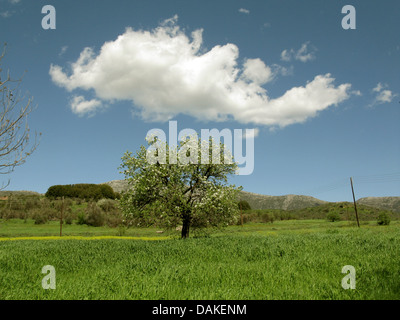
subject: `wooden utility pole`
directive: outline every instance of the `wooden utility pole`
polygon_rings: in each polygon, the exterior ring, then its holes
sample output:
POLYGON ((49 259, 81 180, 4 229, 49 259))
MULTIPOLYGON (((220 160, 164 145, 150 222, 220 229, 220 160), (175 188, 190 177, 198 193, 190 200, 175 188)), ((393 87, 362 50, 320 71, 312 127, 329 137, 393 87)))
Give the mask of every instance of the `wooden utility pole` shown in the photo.
POLYGON ((351 186, 353 198, 354 205, 355 211, 357 222, 358 227, 360 227, 358 215, 357 210, 356 202, 354 192, 352 177, 350 177, 351 186))
POLYGON ((64 203, 64 195, 62 198, 61 210, 60 225, 60 238, 62 235, 62 229, 63 219, 64 203))

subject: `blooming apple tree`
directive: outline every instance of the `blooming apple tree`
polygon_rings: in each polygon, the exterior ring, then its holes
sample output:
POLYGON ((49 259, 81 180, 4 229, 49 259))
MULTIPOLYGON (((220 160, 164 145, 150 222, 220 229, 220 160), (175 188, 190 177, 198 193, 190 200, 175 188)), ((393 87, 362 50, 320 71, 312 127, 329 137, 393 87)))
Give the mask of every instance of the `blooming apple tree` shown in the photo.
POLYGON ((171 228, 182 227, 181 238, 189 238, 189 230, 212 227, 223 227, 238 220, 237 192, 242 189, 233 185, 228 185, 228 176, 237 173, 238 167, 229 151, 225 150, 223 143, 215 144, 211 138, 208 142, 192 137, 181 142, 176 148, 171 147, 165 142, 160 143, 157 138, 149 139, 149 148, 141 147, 134 156, 131 152, 126 152, 122 158, 121 172, 128 182, 129 189, 121 193, 120 206, 125 216, 138 226, 157 226, 165 228, 171 228), (207 153, 212 161, 201 161, 207 153))

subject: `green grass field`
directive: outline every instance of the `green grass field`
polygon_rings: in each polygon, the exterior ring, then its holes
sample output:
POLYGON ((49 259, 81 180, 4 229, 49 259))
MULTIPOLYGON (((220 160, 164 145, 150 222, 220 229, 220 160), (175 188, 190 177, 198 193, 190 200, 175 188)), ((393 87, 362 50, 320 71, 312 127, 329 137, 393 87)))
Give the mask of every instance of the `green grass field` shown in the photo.
POLYGON ((177 239, 177 233, 165 234, 156 233, 157 229, 128 229, 124 237, 116 237, 116 229, 104 227, 98 228, 66 224, 63 228, 63 237, 59 237, 59 224, 53 222, 43 225, 36 225, 29 221, 17 220, 0 221, 0 299, 149 299, 153 300, 168 299, 257 299, 400 299, 400 221, 394 221, 388 226, 378 226, 375 221, 363 222, 360 229, 350 222, 328 222, 324 220, 299 220, 277 221, 272 224, 246 224, 242 226, 232 226, 203 238, 177 239), (343 290, 341 282, 344 275, 341 271, 344 265, 353 265, 356 271, 356 289, 343 290), (40 272, 45 265, 53 265, 56 271, 56 289, 42 289, 42 280, 45 275, 40 272), (137 240, 127 237, 136 237, 153 240, 137 240), (37 240, 19 238, 35 236, 37 240), (71 236, 81 237, 78 241, 71 236), (115 238, 100 238, 108 236, 115 238))

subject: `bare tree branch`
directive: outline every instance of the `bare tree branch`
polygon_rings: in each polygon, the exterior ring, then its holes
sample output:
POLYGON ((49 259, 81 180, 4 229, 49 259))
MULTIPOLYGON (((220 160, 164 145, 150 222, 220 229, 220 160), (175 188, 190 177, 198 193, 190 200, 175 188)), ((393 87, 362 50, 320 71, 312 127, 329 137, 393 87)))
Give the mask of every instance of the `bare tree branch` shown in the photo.
MULTIPOLYGON (((30 98, 24 103, 25 97, 20 95, 19 86, 22 80, 12 80, 8 71, 4 81, 2 78, 2 73, 1 62, 5 55, 5 48, 0 57, 0 146, 0 174, 8 174, 14 171, 15 167, 19 166, 25 163, 27 157, 35 151, 38 145, 38 135, 35 131, 33 142, 30 134, 30 130, 28 124, 28 116, 35 109, 31 106, 32 102, 32 98, 30 98)), ((0 189, 4 189, 9 184, 9 180, 6 185, 3 184, 0 189)))

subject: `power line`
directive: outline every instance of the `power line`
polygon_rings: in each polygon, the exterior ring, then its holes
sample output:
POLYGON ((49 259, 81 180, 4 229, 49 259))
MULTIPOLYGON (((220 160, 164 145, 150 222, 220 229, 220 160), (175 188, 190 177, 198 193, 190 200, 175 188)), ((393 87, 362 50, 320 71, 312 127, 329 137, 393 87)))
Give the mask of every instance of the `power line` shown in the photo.
POLYGON ((394 172, 396 173, 380 174, 364 176, 354 176, 353 178, 358 181, 356 182, 363 183, 372 183, 391 182, 395 182, 400 181, 400 172, 394 172))
MULTIPOLYGON (((392 173, 378 174, 371 175, 367 175, 353 176, 353 180, 359 184, 377 183, 400 182, 400 172, 396 172, 392 173)), ((342 178, 331 183, 310 189, 301 194, 309 194, 318 195, 324 193, 331 192, 338 189, 344 188, 348 188, 349 184, 348 182, 348 178, 342 178)))
POLYGON ((348 179, 343 178, 343 179, 338 180, 329 184, 320 186, 319 187, 315 187, 304 192, 301 193, 306 194, 319 194, 329 192, 348 186, 348 179))

